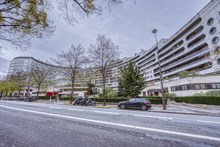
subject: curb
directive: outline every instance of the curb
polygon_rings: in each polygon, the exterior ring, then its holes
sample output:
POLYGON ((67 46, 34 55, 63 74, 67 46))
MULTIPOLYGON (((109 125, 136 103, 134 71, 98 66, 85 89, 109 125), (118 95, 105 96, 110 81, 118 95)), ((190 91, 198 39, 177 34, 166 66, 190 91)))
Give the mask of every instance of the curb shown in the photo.
POLYGON ((154 112, 163 113, 167 113, 180 114, 193 115, 206 116, 219 117, 220 117, 220 115, 218 114, 207 114, 197 113, 193 113, 179 112, 173 112, 165 111, 167 112, 163 111, 153 111, 155 110, 151 111, 151 110, 148 112, 154 112))

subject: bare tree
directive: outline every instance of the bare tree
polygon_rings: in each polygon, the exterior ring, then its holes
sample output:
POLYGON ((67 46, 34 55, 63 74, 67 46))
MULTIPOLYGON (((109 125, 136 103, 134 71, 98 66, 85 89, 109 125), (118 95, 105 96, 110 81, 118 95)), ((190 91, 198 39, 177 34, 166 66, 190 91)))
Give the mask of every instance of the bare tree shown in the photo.
POLYGON ((62 15, 64 19, 66 19, 69 24, 74 25, 77 21, 78 20, 76 18, 77 14, 81 16, 87 16, 91 14, 101 14, 104 9, 112 10, 111 9, 112 7, 121 3, 125 0, 57 0, 59 8, 62 12, 62 15))
POLYGON ((71 81, 71 91, 70 100, 71 104, 73 100, 74 87, 75 81, 78 73, 81 69, 83 65, 83 64, 87 62, 87 59, 85 55, 85 50, 80 44, 77 46, 72 45, 70 49, 68 51, 64 52, 64 51, 59 54, 57 54, 57 58, 52 60, 59 66, 60 66, 61 70, 60 71, 67 79, 71 81))
POLYGON ((16 88, 18 91, 18 95, 17 95, 18 97, 23 89, 24 91, 24 87, 25 88, 27 84, 27 80, 28 74, 26 72, 22 71, 17 71, 17 72, 9 76, 8 79, 9 81, 14 82, 17 88, 16 88))
POLYGON ((29 79, 30 77, 28 84, 29 84, 28 87, 29 87, 31 83, 29 82, 33 82, 32 84, 36 86, 37 88, 37 97, 38 97, 40 89, 42 88, 43 84, 47 85, 47 84, 50 80, 54 79, 56 75, 56 71, 53 67, 41 64, 37 64, 33 66, 32 65, 30 72, 30 74, 29 79))
POLYGON ((106 105, 105 90, 106 77, 107 73, 108 66, 111 62, 116 61, 119 57, 119 47, 113 43, 110 39, 106 38, 105 35, 98 35, 96 44, 91 44, 89 50, 91 61, 99 68, 100 68, 101 73, 102 77, 103 91, 104 101, 104 105, 106 105))
POLYGON ((11 43, 11 44, 21 48, 26 47, 30 45, 30 39, 33 37, 41 38, 52 34, 54 27, 50 25, 53 23, 48 19, 47 14, 45 10, 49 8, 51 6, 48 0, 1 0, 0 5, 0 41, 7 44, 7 43, 11 43))

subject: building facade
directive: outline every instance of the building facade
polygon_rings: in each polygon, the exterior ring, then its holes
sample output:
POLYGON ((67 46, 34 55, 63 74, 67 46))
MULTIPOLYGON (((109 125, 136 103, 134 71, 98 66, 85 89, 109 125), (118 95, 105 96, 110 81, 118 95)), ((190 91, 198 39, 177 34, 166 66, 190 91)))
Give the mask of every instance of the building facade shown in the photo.
MULTIPOLYGON (((159 94, 161 90, 159 84, 160 76, 158 63, 160 60, 163 79, 171 84, 165 85, 166 91, 176 93, 179 95, 184 95, 172 89, 175 87, 187 85, 186 87, 193 87, 188 84, 194 84, 194 94, 198 89, 200 93, 204 89, 204 85, 199 89, 195 84, 205 84, 202 81, 198 83, 197 78, 192 79, 178 85, 173 83, 172 81, 183 81, 179 78, 179 74, 183 71, 187 71, 190 75, 196 75, 201 77, 215 74, 219 77, 220 69, 220 0, 212 0, 186 24, 172 36, 168 39, 161 39, 158 44, 147 50, 143 50, 132 57, 122 59, 110 64, 108 68, 108 73, 106 87, 110 87, 117 91, 118 84, 118 80, 120 69, 126 65, 130 61, 134 62, 142 71, 146 79, 147 87, 143 91, 143 95, 147 94, 151 95, 153 91, 159 94)), ((80 87, 85 88, 89 80, 96 85, 98 91, 102 91, 101 87, 102 85, 101 75, 99 69, 95 68, 93 69, 84 69, 80 71, 82 76, 75 82, 80 87)), ((26 57, 18 57, 13 60, 10 65, 8 75, 19 69, 24 70, 29 70, 31 62, 35 61, 37 60, 31 57, 22 60, 26 57)), ((216 84, 220 83, 219 78, 216 78, 217 81, 210 82, 206 82, 208 88, 212 84, 216 84)), ((184 94, 184 88, 180 91, 184 94)))

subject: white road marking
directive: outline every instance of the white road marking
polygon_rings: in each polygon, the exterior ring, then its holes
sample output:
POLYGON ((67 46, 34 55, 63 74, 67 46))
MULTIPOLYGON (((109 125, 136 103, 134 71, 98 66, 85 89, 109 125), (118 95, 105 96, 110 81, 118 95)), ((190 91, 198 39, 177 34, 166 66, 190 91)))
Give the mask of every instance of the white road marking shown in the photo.
POLYGON ((159 129, 150 128, 137 126, 132 125, 122 124, 110 122, 103 121, 97 120, 88 119, 84 118, 76 117, 69 116, 56 114, 52 113, 48 113, 44 112, 30 110, 17 108, 1 105, 0 106, 0 107, 7 108, 7 109, 16 110, 20 111, 33 113, 38 114, 49 116, 64 118, 69 119, 81 121, 96 123, 101 124, 109 125, 113 126, 117 126, 122 127, 135 129, 148 131, 162 133, 176 135, 187 137, 199 138, 200 139, 216 141, 220 142, 220 138, 208 136, 199 135, 195 134, 184 133, 180 132, 171 131, 159 129))
POLYGON ((167 119, 172 120, 174 118, 166 117, 161 117, 155 116, 141 115, 134 115, 132 116, 141 117, 154 118, 163 119, 167 119))
POLYGON ((197 120, 197 122, 205 123, 209 123, 220 124, 220 122, 209 121, 197 120))
POLYGON ((52 106, 48 106, 48 108, 61 109, 61 107, 52 106))
POLYGON ((66 108, 66 110, 70 110, 77 111, 84 111, 86 110, 80 109, 76 109, 70 108, 66 108))
POLYGON ((113 114, 118 115, 119 113, 112 112, 102 111, 94 111, 92 112, 98 113, 111 114, 113 114))

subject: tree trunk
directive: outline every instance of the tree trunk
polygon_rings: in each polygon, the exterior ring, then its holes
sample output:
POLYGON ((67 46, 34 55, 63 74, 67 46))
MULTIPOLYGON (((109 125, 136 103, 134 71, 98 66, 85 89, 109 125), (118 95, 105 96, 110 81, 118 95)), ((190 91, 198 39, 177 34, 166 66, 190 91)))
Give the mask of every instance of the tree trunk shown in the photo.
POLYGON ((6 90, 4 98, 5 97, 6 97, 8 92, 6 90))
POLYGON ((71 91, 70 102, 72 105, 73 99, 74 87, 74 82, 75 82, 73 78, 72 80, 71 87, 71 91))
POLYGON ((38 88, 37 92, 37 96, 36 96, 38 100, 38 98, 40 89, 40 85, 38 85, 37 90, 38 88))
POLYGON ((0 94, 0 100, 2 98, 3 92, 2 90, 0 94))
POLYGON ((20 95, 21 89, 19 89, 17 97, 21 96, 20 95))
POLYGON ((104 69, 102 74, 103 82, 103 97, 104 101, 103 105, 106 106, 106 102, 105 89, 105 71, 104 69))

